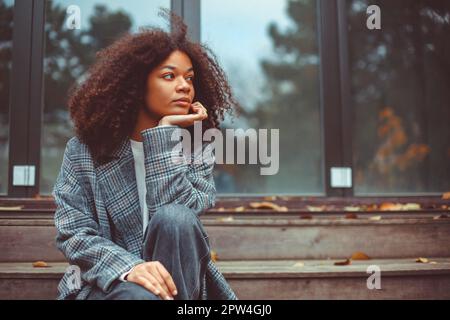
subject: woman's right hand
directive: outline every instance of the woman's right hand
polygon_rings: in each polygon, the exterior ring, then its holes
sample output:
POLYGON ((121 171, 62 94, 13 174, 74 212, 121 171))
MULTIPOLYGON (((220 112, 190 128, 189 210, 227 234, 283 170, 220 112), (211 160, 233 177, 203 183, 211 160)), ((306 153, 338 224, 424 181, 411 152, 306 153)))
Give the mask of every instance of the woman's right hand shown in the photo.
POLYGON ((173 296, 177 294, 176 287, 174 282, 171 276, 164 266, 158 261, 151 261, 136 265, 127 276, 125 279, 128 281, 133 282, 142 286, 151 292, 163 299, 169 300, 173 300, 173 296))

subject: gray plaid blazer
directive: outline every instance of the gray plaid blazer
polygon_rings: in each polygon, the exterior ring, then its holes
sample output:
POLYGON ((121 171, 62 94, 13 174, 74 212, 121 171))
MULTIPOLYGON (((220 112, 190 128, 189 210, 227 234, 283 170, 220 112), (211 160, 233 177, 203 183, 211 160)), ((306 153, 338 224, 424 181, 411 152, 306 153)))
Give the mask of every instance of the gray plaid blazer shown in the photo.
MULTIPOLYGON (((113 155, 112 160, 105 164, 95 167, 87 146, 79 141, 78 137, 73 137, 68 142, 65 149, 62 165, 53 190, 53 195, 57 206, 54 219, 57 231, 56 246, 64 255, 72 267, 76 265, 81 277, 75 278, 74 268, 68 268, 61 280, 58 287, 59 294, 57 299, 86 299, 93 286, 97 286, 105 292, 109 292, 112 283, 119 280, 120 275, 138 264, 145 262, 142 258, 143 240, 143 224, 134 167, 134 160, 129 139, 125 139, 113 155)), ((194 210, 197 214, 201 214, 207 209, 214 206, 216 191, 212 174, 214 162, 189 163, 179 151, 181 161, 173 163, 171 156, 174 147, 179 141, 172 141, 171 136, 178 126, 163 126, 142 130, 144 149, 147 193, 146 198, 150 218, 157 208, 165 204, 174 203, 183 204, 194 210)), ((201 290, 201 299, 230 300, 238 299, 235 294, 213 262, 210 259, 201 290)), ((191 161, 200 154, 193 152, 191 161)), ((203 143, 203 150, 209 143, 203 143)))

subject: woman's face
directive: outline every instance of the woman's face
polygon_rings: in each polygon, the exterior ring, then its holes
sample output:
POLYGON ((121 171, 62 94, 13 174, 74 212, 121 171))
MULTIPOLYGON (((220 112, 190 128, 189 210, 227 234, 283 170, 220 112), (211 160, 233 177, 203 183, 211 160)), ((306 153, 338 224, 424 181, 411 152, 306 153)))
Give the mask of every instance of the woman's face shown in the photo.
POLYGON ((184 52, 176 50, 164 61, 150 72, 147 78, 147 89, 145 98, 146 102, 147 110, 154 119, 158 120, 164 116, 169 115, 183 115, 188 114, 195 95, 195 91, 193 83, 194 72, 191 60, 184 52), (183 98, 186 101, 176 101, 183 98))

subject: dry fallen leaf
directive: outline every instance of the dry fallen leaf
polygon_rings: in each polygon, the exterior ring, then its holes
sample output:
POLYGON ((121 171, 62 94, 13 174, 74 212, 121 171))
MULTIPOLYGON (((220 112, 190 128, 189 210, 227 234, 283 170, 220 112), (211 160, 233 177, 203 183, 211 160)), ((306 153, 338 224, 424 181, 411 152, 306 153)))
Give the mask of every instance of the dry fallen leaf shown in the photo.
POLYGON ((302 214, 301 216, 300 214, 300 219, 311 219, 314 217, 312 215, 308 214, 302 214))
POLYGON ((229 217, 224 217, 218 218, 215 220, 225 222, 234 221, 234 218, 231 216, 227 216, 229 217))
POLYGON ((429 262, 427 258, 418 257, 420 258, 416 259, 416 262, 421 263, 427 263, 429 262))
POLYGON ((308 205, 307 207, 308 211, 316 212, 320 212, 325 210, 326 206, 318 206, 320 207, 314 206, 310 206, 308 205))
POLYGON ((216 210, 218 211, 225 211, 225 208, 223 207, 221 207, 216 210))
POLYGON ((365 254, 366 253, 360 252, 354 252, 351 257, 351 260, 370 260, 370 257, 365 254))
POLYGON ((302 262, 298 262, 294 264, 293 267, 304 267, 304 263, 302 262))
POLYGON ((445 192, 442 196, 442 199, 446 200, 450 199, 450 191, 447 191, 449 192, 445 192))
POLYGON ((245 211, 245 207, 241 206, 239 207, 234 208, 235 213, 236 212, 240 212, 245 211))
POLYGON ((378 221, 382 219, 382 217, 380 216, 372 216, 374 217, 370 217, 369 220, 378 221))
POLYGON ((0 207, 0 211, 11 211, 22 210, 24 206, 13 206, 9 207, 0 207))
POLYGON ((401 205, 401 210, 406 210, 404 211, 411 210, 420 210, 421 208, 420 204, 414 203, 406 203, 408 204, 401 205))
POLYGON ((351 260, 349 259, 344 260, 346 261, 338 261, 333 264, 337 266, 342 266, 349 265, 351 264, 351 260))
POLYGON ((355 206, 348 206, 344 207, 344 210, 347 211, 354 212, 361 211, 361 207, 355 206))
POLYGON ((437 264, 437 262, 436 261, 432 261, 428 264, 437 264))
POLYGON ((441 219, 445 219, 449 217, 445 214, 442 215, 436 216, 432 219, 436 220, 441 219))
POLYGON ((38 268, 49 267, 47 263, 43 261, 36 261, 38 262, 34 262, 33 265, 32 263, 33 267, 38 268))
POLYGON ((403 205, 396 203, 398 204, 393 203, 385 202, 387 203, 382 203, 380 206, 380 210, 383 211, 394 211, 401 210, 402 206, 403 205))
POLYGON ((267 202, 253 202, 248 205, 253 209, 269 209, 277 211, 287 211, 287 207, 283 207, 271 202, 267 202))
POLYGON ((357 219, 358 217, 356 214, 352 213, 347 213, 345 216, 346 219, 357 219))
POLYGON ((278 196, 266 196, 262 198, 264 199, 262 200, 269 201, 276 201, 277 197, 278 196))
POLYGON ((218 256, 216 252, 213 250, 210 251, 211 255, 211 259, 214 263, 215 262, 218 260, 218 256))

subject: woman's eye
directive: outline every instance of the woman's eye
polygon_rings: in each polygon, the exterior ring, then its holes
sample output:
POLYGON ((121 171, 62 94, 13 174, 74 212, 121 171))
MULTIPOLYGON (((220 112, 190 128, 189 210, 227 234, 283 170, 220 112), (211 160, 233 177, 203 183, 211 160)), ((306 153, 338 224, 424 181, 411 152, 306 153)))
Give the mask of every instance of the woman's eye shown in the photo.
POLYGON ((162 77, 165 79, 170 79, 167 77, 173 77, 173 74, 167 74, 162 77))
POLYGON ((190 81, 193 81, 194 80, 194 76, 191 76, 186 79, 190 79, 190 81))

